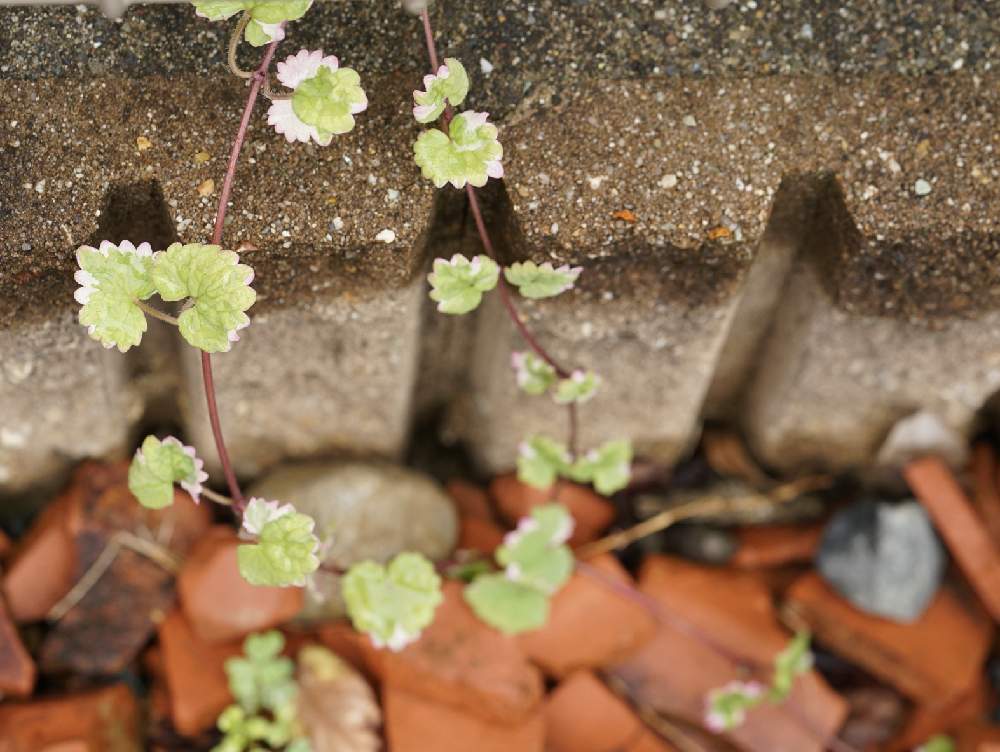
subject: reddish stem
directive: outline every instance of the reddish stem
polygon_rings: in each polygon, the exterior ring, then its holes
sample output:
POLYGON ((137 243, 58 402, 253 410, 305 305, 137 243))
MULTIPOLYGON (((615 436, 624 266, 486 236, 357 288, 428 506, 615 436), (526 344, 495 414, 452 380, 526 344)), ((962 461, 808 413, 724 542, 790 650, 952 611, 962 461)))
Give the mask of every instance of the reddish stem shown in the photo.
MULTIPOLYGON (((235 137, 221 191, 211 243, 217 245, 221 244, 227 210, 239 158, 246 136, 253 110, 279 42, 275 41, 267 46, 263 59, 253 76, 239 127, 235 137)), ((210 422, 217 451, 233 502, 234 510, 241 516, 245 508, 246 502, 240 487, 225 444, 217 403, 210 354, 203 351, 201 357, 203 379, 210 422)))
POLYGON ((432 73, 436 74, 439 67, 438 57, 428 10, 425 6, 421 13, 421 17, 425 36, 425 40, 432 68, 432 73))
MULTIPOLYGON (((527 326, 514 305, 510 291, 502 272, 498 281, 499 293, 507 314, 522 337, 531 349, 555 370, 559 378, 568 378, 571 372, 559 364, 555 359, 539 342, 527 326)), ((467 183, 466 188, 469 204, 481 242, 488 256, 497 261, 497 255, 484 221, 475 188, 467 183)), ((432 73, 436 73, 439 60, 428 10, 425 8, 421 13, 421 17, 428 54, 432 67, 432 73)), ((578 413, 576 404, 571 402, 568 406, 569 426, 569 449, 573 457, 577 456, 578 413)), ((452 116, 450 104, 443 114, 443 129, 447 132, 452 116)))

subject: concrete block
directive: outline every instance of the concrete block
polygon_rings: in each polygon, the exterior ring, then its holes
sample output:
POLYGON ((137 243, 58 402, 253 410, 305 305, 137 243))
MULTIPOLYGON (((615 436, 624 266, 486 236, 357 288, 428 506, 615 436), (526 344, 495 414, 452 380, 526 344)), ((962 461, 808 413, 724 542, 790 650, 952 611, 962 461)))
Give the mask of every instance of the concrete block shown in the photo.
MULTIPOLYGON (((373 454, 395 458, 404 450, 410 427, 412 391, 420 345, 420 308, 424 290, 420 280, 403 287, 360 294, 355 289, 304 304, 259 314, 230 353, 212 357, 222 423, 229 451, 240 475, 251 477, 284 459, 313 457, 329 454, 373 454)), ((184 372, 181 408, 187 430, 212 468, 217 466, 215 447, 207 417, 199 354, 189 347, 182 349, 184 372)))
POLYGON ((39 485, 50 491, 62 481, 69 464, 84 458, 112 456, 126 451, 130 425, 138 416, 142 406, 128 387, 128 369, 124 359, 93 345, 72 316, 63 313, 44 320, 0 329, 0 497, 24 493, 39 485))
POLYGON ((869 464, 895 420, 922 409, 935 413, 952 428, 970 434, 979 412, 1000 387, 1000 235, 995 208, 1000 200, 1000 162, 996 149, 997 116, 1000 106, 996 77, 955 75, 943 89, 894 78, 854 81, 851 90, 834 90, 823 115, 815 120, 816 152, 829 166, 840 160, 836 175, 824 179, 801 251, 774 316, 772 332, 757 355, 757 367, 742 408, 742 420, 753 448, 765 462, 784 470, 818 467, 837 470, 869 464))

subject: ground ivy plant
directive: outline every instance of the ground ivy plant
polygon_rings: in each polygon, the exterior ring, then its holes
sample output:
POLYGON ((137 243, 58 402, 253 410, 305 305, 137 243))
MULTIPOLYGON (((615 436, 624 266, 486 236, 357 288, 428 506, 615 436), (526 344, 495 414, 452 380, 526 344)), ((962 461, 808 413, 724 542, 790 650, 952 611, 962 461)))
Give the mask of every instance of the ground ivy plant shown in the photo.
MULTIPOLYGON (((352 131, 369 102, 359 73, 322 50, 301 50, 276 63, 276 77, 283 91, 271 90, 270 67, 288 24, 305 16, 313 0, 193 0, 197 14, 214 22, 239 16, 229 44, 229 69, 248 82, 247 104, 233 143, 211 240, 153 248, 149 242, 107 241, 77 249, 79 320, 94 340, 124 353, 141 343, 151 317, 176 327, 181 337, 200 353, 207 411, 229 496, 213 491, 196 450, 174 437, 146 436, 129 467, 128 485, 141 505, 162 510, 179 499, 178 486, 197 504, 203 499, 231 507, 239 525, 238 567, 252 585, 301 588, 322 565, 314 521, 286 501, 244 497, 226 447, 216 400, 211 355, 229 351, 251 321, 248 314, 256 299, 253 268, 222 242, 235 171, 259 94, 271 99, 266 121, 287 141, 329 146, 335 137, 352 131), (260 65, 253 72, 239 69, 235 54, 242 41, 264 49, 260 65)), ((531 301, 552 298, 574 288, 583 268, 526 261, 500 266, 481 214, 475 189, 503 176, 503 147, 486 111, 458 110, 470 92, 470 77, 461 61, 449 57, 439 64, 425 1, 404 0, 404 7, 422 18, 431 70, 413 96, 413 118, 425 127, 412 145, 416 168, 437 187, 465 189, 485 253, 469 258, 462 255, 436 260, 429 278, 430 296, 443 314, 460 315, 473 311, 495 289, 529 348, 512 356, 515 382, 529 395, 544 396, 567 408, 571 427, 566 443, 543 435, 527 436, 520 449, 517 472, 523 482, 549 490, 552 502, 538 507, 511 532, 488 560, 466 571, 465 600, 484 621, 509 634, 544 625, 552 596, 572 574, 575 559, 566 544, 572 529, 572 518, 557 502, 562 480, 590 483, 602 494, 612 494, 628 485, 632 451, 628 441, 615 440, 581 453, 576 448, 577 407, 595 396, 601 381, 591 370, 562 368, 536 340, 513 304, 512 289, 531 301)), ((364 561, 341 573, 343 595, 353 624, 379 646, 400 651, 431 623, 442 596, 440 572, 422 555, 405 551, 387 563, 364 561)), ((228 667, 237 702, 220 717, 221 752, 268 747, 304 751, 286 711, 293 691, 288 663, 278 655, 280 635, 264 635, 247 642, 246 656, 228 667)))
POLYGON ((775 657, 770 685, 757 681, 745 681, 735 680, 710 692, 706 700, 705 726, 716 732, 730 731, 739 727, 745 722, 749 711, 765 703, 779 704, 788 699, 796 678, 810 671, 813 664, 813 657, 810 651, 810 635, 806 632, 799 632, 791 639, 786 647, 775 657))
POLYGON ((227 659, 225 666, 229 687, 235 701, 222 712, 216 724, 223 737, 211 752, 239 752, 268 749, 289 752, 312 752, 312 747, 304 730, 298 722, 296 704, 298 689, 295 679, 295 666, 293 660, 281 654, 286 644, 283 635, 278 630, 249 636, 244 643, 244 656, 227 659))

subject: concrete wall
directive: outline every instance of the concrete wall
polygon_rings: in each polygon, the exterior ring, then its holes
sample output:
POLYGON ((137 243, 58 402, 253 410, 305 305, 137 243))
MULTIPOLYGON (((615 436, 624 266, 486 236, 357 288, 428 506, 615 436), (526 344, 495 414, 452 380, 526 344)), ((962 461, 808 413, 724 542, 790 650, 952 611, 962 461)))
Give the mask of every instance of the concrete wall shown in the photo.
MULTIPOLYGON (((961 431, 972 430, 978 411, 1000 387, 1000 281, 997 28, 984 9, 945 10, 932 1, 908 3, 906 12, 863 2, 710 10, 695 2, 566 3, 543 0, 493 4, 455 0, 437 6, 441 49, 464 60, 474 79, 469 106, 490 111, 501 126, 507 176, 483 197, 503 257, 584 265, 579 288, 555 300, 519 304, 541 338, 564 360, 598 369, 607 387, 582 410, 584 444, 627 435, 647 454, 671 462, 692 445, 706 416, 740 424, 760 458, 781 469, 863 466, 895 419, 918 408, 932 409, 961 431)), ((443 319, 426 299, 423 278, 433 257, 479 251, 462 193, 422 181, 409 155, 418 128, 408 114, 409 98, 424 69, 419 26, 389 4, 351 0, 316 5, 279 51, 321 47, 360 71, 372 104, 354 131, 324 149, 286 144, 256 112, 237 182, 225 243, 253 245, 245 260, 257 270, 256 324, 230 354, 215 357, 224 424, 241 473, 251 476, 285 458, 345 452, 399 455, 416 415, 441 414, 448 436, 466 441, 486 470, 511 465, 517 440, 532 429, 562 430, 563 413, 517 393, 508 367, 510 349, 523 347, 492 298, 473 317, 443 319), (385 228, 396 234, 389 245, 375 238, 385 228)), ((225 26, 196 19, 190 6, 132 6, 120 22, 81 7, 0 10, 0 495, 17 495, 44 482, 81 457, 125 454, 144 425, 174 422, 211 458, 196 360, 165 331, 128 357, 105 353, 73 323, 73 251, 80 243, 104 240, 203 241, 209 234, 216 196, 198 193, 207 178, 220 183, 244 88, 224 70, 225 26)))

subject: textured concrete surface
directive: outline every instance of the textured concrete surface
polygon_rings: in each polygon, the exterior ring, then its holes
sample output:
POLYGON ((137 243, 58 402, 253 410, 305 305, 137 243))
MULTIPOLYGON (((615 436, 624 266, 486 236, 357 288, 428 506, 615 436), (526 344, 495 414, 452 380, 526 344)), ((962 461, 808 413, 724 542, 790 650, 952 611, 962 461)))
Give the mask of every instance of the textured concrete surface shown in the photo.
MULTIPOLYGON (((737 2, 718 12, 681 0, 606 3, 512 0, 501 5, 451 0, 434 6, 441 52, 463 58, 474 79, 468 106, 488 110, 500 121, 508 177, 484 198, 504 257, 578 263, 586 270, 579 289, 557 300, 519 304, 552 350, 573 364, 594 365, 606 380, 604 392, 582 410, 585 443, 625 434, 662 459, 674 458, 695 440, 703 415, 740 421, 761 457, 777 467, 862 464, 895 417, 925 406, 963 430, 997 388, 998 194, 1000 19, 987 3, 737 2)), ((257 324, 229 355, 216 357, 226 427, 243 473, 253 474, 283 457, 347 450, 393 454, 405 443, 412 414, 450 413, 449 433, 466 439, 487 468, 510 464, 514 442, 528 429, 562 430, 563 415, 515 392, 507 358, 517 339, 490 300, 479 316, 444 320, 423 297, 421 277, 433 256, 477 250, 461 194, 422 182, 409 156, 416 132, 406 104, 424 69, 421 29, 392 4, 347 0, 316 5, 278 53, 323 46, 360 71, 372 103, 354 132, 325 149, 285 144, 256 112, 236 186, 225 243, 254 246, 245 259, 257 268, 257 324), (396 233, 390 245, 374 240, 386 228, 396 233)), ((131 7, 120 22, 79 7, 0 10, 0 333, 3 362, 42 361, 36 343, 59 342, 45 364, 46 377, 0 386, 0 427, 17 432, 31 412, 32 447, 0 447, 22 485, 85 454, 110 454, 128 445, 130 424, 178 420, 209 454, 194 361, 174 358, 176 341, 151 338, 140 353, 105 368, 99 347, 71 331, 73 248, 93 239, 205 240, 216 197, 198 193, 208 178, 219 182, 244 90, 224 69, 226 26, 197 19, 189 5, 131 7), (88 416, 69 389, 117 396, 78 427, 58 417, 56 404, 88 416)))

